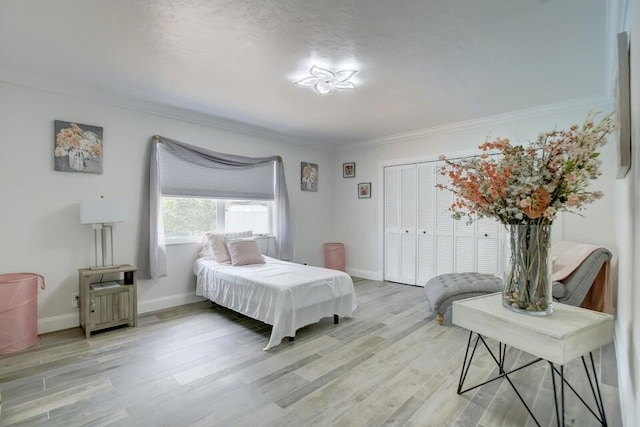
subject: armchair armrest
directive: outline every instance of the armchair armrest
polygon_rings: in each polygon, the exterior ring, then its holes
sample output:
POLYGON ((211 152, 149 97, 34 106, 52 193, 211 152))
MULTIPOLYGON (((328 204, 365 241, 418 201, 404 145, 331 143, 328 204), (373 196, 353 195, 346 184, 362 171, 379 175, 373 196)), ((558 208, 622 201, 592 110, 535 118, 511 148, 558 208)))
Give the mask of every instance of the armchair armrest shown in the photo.
POLYGON ((553 282, 552 293, 554 300, 563 303, 576 306, 580 306, 605 262, 610 261, 611 257, 611 253, 605 248, 598 248, 589 255, 571 275, 561 281, 553 282))

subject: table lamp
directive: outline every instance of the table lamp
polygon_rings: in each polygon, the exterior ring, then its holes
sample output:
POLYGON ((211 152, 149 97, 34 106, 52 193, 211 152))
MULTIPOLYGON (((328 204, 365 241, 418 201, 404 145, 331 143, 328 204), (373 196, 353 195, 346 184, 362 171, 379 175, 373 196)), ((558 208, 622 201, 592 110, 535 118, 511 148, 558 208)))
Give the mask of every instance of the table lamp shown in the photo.
POLYGON ((114 198, 106 198, 102 196, 99 198, 82 199, 80 203, 80 220, 81 224, 92 224, 94 231, 94 247, 95 265, 90 269, 101 269, 117 267, 114 263, 113 240, 113 233, 111 224, 126 221, 126 205, 123 200, 114 198), (98 240, 100 241, 102 260, 102 264, 98 266, 98 240), (107 252, 107 240, 109 240, 110 246, 110 257, 107 252), (98 230, 101 230, 100 239, 98 237, 98 230), (110 264, 106 264, 109 257, 110 259, 110 264))

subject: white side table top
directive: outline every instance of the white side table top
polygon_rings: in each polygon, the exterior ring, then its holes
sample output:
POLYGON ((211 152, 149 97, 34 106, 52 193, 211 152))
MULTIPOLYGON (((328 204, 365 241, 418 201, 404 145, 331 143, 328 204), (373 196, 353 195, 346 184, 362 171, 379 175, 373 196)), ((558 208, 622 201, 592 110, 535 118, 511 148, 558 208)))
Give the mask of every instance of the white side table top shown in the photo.
POLYGON ((454 324, 498 341, 554 363, 563 365, 575 358, 584 355, 609 343, 613 340, 614 319, 612 315, 554 302, 552 314, 547 316, 532 316, 511 311, 502 306, 502 293, 496 293, 453 302, 452 320, 454 324))

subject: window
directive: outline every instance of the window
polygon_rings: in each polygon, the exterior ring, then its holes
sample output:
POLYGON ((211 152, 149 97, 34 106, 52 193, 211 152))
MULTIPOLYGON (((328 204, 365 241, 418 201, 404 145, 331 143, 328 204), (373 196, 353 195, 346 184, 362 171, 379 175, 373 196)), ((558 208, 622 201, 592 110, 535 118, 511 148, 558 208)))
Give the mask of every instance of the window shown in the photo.
POLYGON ((206 198, 180 197, 174 197, 162 196, 162 209, 165 237, 166 242, 189 241, 198 241, 206 231, 230 232, 251 230, 255 234, 270 234, 271 228, 272 202, 256 200, 229 200, 206 198))
POLYGON ((227 232, 237 232, 241 231, 252 230, 254 234, 266 234, 270 233, 270 215, 271 211, 270 207, 273 202, 265 201, 236 201, 224 200, 224 224, 223 229, 227 232))

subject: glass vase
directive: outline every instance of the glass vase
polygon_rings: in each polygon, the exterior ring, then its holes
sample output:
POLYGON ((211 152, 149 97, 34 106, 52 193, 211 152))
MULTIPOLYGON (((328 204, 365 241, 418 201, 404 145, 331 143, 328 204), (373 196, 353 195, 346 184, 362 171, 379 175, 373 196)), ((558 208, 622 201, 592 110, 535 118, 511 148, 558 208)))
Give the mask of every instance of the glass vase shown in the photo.
POLYGON ((83 150, 77 149, 70 149, 68 153, 69 167, 74 170, 82 171, 87 168, 86 159, 87 161, 86 154, 83 150))
POLYGON ((543 225, 528 223, 515 225, 509 224, 505 225, 507 230, 506 242, 508 246, 506 250, 507 260, 503 277, 503 305, 512 311, 532 315, 548 315, 552 313, 552 297, 551 262, 550 249, 551 225, 543 225))

